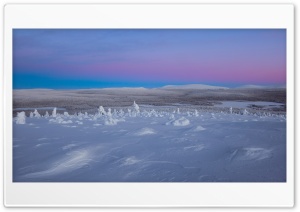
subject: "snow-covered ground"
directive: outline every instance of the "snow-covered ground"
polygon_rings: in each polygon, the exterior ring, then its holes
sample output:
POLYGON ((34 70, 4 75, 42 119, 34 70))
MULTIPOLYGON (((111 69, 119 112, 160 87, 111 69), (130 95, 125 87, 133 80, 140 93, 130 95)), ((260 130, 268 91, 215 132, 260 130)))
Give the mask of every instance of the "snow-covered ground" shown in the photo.
POLYGON ((13 182, 19 182, 179 182, 286 182, 286 115, 267 113, 252 113, 243 108, 238 114, 232 108, 218 112, 211 112, 192 109, 185 110, 175 107, 148 106, 144 108, 135 103, 130 107, 119 109, 114 109, 99 107, 96 114, 81 113, 71 114, 67 112, 58 113, 56 109, 41 116, 37 110, 26 117, 25 112, 19 112, 14 119, 13 130, 13 182))

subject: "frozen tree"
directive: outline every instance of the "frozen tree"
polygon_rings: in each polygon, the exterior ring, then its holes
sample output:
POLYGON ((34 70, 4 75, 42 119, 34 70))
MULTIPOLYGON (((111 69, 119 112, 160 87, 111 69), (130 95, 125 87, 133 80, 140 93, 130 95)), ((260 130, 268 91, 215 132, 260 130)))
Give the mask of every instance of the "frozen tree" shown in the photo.
POLYGON ((33 118, 34 116, 33 112, 30 112, 30 118, 33 118))
POLYGON ((38 118, 42 117, 41 116, 36 109, 35 109, 33 113, 34 115, 34 117, 38 118))
POLYGON ((137 105, 136 102, 134 100, 133 107, 136 113, 139 113, 140 112, 139 107, 138 103, 137 105))
POLYGON ((26 122, 26 116, 24 111, 20 112, 18 112, 17 115, 16 120, 16 124, 25 124, 26 122))
POLYGON ((102 115, 106 115, 106 112, 104 108, 102 107, 104 106, 99 106, 98 111, 99 114, 102 115))
POLYGON ((112 108, 108 108, 107 116, 110 117, 112 116, 111 109, 112 108))
POLYGON ((52 112, 52 117, 56 117, 57 113, 57 108, 55 107, 52 112))

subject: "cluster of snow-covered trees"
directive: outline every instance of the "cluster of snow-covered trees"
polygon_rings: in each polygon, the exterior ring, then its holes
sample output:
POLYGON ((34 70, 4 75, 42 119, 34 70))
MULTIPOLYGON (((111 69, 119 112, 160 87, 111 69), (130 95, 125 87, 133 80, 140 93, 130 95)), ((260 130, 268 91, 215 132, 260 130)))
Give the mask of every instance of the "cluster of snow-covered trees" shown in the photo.
MULTIPOLYGON (((167 108, 157 108, 145 109, 141 110, 139 105, 134 101, 132 106, 127 108, 119 109, 120 110, 108 108, 107 110, 102 106, 100 106, 95 114, 88 114, 87 112, 83 113, 81 112, 70 115, 67 111, 62 114, 57 112, 57 108, 54 108, 50 116, 47 110, 44 116, 40 114, 36 108, 33 112, 30 112, 29 117, 32 118, 49 118, 49 122, 53 123, 68 124, 73 123, 72 119, 77 119, 75 122, 78 124, 83 124, 82 121, 84 119, 92 121, 103 120, 105 125, 115 125, 119 122, 125 121, 125 118, 130 117, 141 117, 145 118, 152 117, 166 117, 170 120, 165 124, 172 124, 175 126, 184 126, 189 124, 187 117, 199 117, 200 115, 199 111, 195 109, 181 111, 179 108, 175 109, 173 107, 167 108)), ((273 116, 274 114, 264 112, 259 114, 255 113, 251 113, 246 109, 234 111, 232 107, 225 111, 221 111, 221 113, 243 115, 266 116, 273 116)), ((16 113, 18 114, 14 119, 17 124, 26 124, 26 115, 24 111, 16 113)), ((211 118, 215 119, 215 113, 211 113, 211 118)), ((285 118, 284 114, 279 116, 285 118)))

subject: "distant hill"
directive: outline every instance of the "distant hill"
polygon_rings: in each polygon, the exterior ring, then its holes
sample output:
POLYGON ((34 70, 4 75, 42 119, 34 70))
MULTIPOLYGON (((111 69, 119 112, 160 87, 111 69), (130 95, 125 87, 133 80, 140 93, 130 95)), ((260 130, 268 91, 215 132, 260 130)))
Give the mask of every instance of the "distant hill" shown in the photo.
POLYGON ((228 89, 227 87, 214 86, 201 84, 188 84, 186 85, 171 85, 163 86, 162 89, 195 89, 210 90, 223 89, 221 90, 228 89))
POLYGON ((244 85, 236 88, 243 89, 261 89, 276 88, 286 88, 286 87, 285 85, 277 86, 270 86, 254 85, 244 85))

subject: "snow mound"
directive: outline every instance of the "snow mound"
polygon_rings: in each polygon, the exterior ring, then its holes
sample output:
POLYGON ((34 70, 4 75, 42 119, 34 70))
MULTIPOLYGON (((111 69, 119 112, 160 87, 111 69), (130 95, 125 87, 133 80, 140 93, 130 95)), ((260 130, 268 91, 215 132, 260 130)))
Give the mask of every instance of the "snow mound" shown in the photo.
POLYGON ((140 130, 136 133, 135 134, 135 135, 140 136, 153 134, 157 134, 156 133, 153 129, 149 128, 144 128, 140 130))
POLYGON ((190 124, 190 121, 184 117, 182 117, 178 119, 173 122, 173 125, 176 126, 186 126, 190 124))
POLYGON ((16 120, 16 124, 25 124, 26 122, 26 116, 24 111, 20 112, 18 112, 17 115, 16 120))
POLYGON ((197 132, 200 131, 206 130, 206 128, 203 128, 203 127, 199 125, 200 126, 198 126, 193 130, 197 132))

